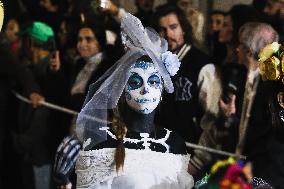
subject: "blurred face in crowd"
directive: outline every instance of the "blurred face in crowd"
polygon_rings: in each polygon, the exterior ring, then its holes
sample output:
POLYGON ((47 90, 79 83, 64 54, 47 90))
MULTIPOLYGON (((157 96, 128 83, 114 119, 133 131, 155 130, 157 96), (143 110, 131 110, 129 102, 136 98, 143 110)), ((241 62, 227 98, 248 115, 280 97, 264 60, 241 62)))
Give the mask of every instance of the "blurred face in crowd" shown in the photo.
POLYGON ((43 63, 42 62, 42 60, 46 59, 48 56, 49 58, 50 52, 41 48, 33 47, 32 48, 32 56, 33 64, 43 63))
POLYGON ((220 29, 219 38, 219 42, 223 43, 227 43, 231 41, 232 40, 233 30, 233 26, 232 21, 230 16, 228 15, 229 16, 225 16, 224 24, 221 30, 220 29))
POLYGON ((100 51, 100 47, 95 35, 93 31, 89 28, 81 28, 78 35, 77 49, 81 57, 85 58, 89 58, 95 55, 100 51))
POLYGON ((13 42, 17 40, 18 38, 18 36, 16 35, 19 31, 20 30, 18 22, 14 19, 10 19, 7 24, 7 26, 5 32, 7 39, 11 42, 13 42))
POLYGON ((151 11, 153 9, 154 1, 155 0, 136 0, 136 4, 138 8, 143 9, 141 10, 148 12, 146 11, 151 11))
POLYGON ((184 11, 188 9, 187 8, 191 5, 190 0, 178 0, 177 3, 178 7, 184 11))
POLYGON ((66 23, 64 20, 62 23, 61 21, 60 27, 58 32, 58 36, 59 42, 61 45, 65 45, 67 42, 67 34, 66 23))
POLYGON ((184 33, 181 26, 177 16, 175 13, 172 13, 160 18, 159 24, 160 28, 160 35, 165 38, 168 42, 169 48, 172 52, 174 52, 180 47, 184 44, 184 33))
POLYGON ((278 14, 279 10, 280 12, 281 6, 282 3, 277 1, 278 0, 267 0, 266 4, 263 11, 268 15, 273 16, 277 14, 278 14))
POLYGON ((217 32, 221 30, 224 24, 224 17, 225 19, 224 15, 220 14, 212 14, 210 18, 210 29, 211 33, 217 32))
POLYGON ((247 48, 241 43, 240 43, 237 48, 236 50, 238 59, 238 63, 241 64, 246 65, 244 66, 248 67, 248 63, 249 53, 250 52, 248 48, 247 48))

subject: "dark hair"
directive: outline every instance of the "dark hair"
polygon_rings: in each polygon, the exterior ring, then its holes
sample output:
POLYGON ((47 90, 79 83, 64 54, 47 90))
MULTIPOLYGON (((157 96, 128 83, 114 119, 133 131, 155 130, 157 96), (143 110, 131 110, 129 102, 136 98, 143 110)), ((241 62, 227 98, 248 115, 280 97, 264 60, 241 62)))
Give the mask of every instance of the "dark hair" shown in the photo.
POLYGON ((79 31, 84 28, 88 28, 91 29, 95 36, 97 40, 98 41, 101 48, 101 52, 102 51, 105 49, 106 45, 106 35, 105 30, 106 32, 105 28, 102 23, 96 22, 87 22, 89 23, 84 23, 80 26, 78 30, 78 35, 79 33, 79 31))
POLYGON ((219 14, 224 15, 225 17, 226 13, 226 12, 219 10, 214 10, 210 12, 210 15, 219 14))
MULTIPOLYGON (((113 110, 112 127, 112 131, 114 132, 117 139, 117 145, 114 157, 116 168, 117 173, 121 167, 122 169, 124 165, 125 155, 125 148, 123 142, 123 140, 127 133, 127 128, 121 117, 119 107, 113 110)), ((121 104, 121 102, 118 103, 121 104)))
POLYGON ((182 29, 184 33, 184 38, 185 42, 190 43, 192 43, 192 28, 183 11, 178 7, 174 5, 170 4, 164 4, 166 5, 162 5, 156 8, 156 11, 154 19, 154 25, 156 30, 158 31, 162 30, 161 29, 159 25, 159 22, 161 18, 168 15, 172 13, 176 14, 177 17, 182 29))
MULTIPOLYGON (((78 16, 68 16, 64 15, 62 18, 60 23, 62 24, 63 22, 65 23, 67 34, 66 32, 67 38, 66 46, 69 47, 76 47, 77 41, 73 39, 76 39, 78 35, 78 29, 80 26, 80 17, 78 16)), ((58 37, 57 35, 56 37, 58 37)))
POLYGON ((252 5, 252 6, 258 10, 258 11, 262 12, 264 9, 266 5, 267 1, 268 0, 253 0, 252 5))
POLYGON ((144 55, 137 59, 137 61, 153 62, 153 60, 149 57, 150 56, 144 55))
POLYGON ((260 17, 258 11, 253 7, 249 5, 244 5, 242 4, 238 5, 234 5, 228 13, 232 20, 233 33, 232 36, 232 41, 234 45, 237 45, 238 43, 238 33, 241 26, 247 22, 254 22, 259 21, 260 17))
POLYGON ((52 52, 56 50, 56 43, 55 38, 51 37, 52 38, 49 38, 47 42, 43 42, 39 41, 36 39, 32 37, 30 38, 31 40, 32 46, 35 47, 40 48, 44 50, 46 50, 52 52))

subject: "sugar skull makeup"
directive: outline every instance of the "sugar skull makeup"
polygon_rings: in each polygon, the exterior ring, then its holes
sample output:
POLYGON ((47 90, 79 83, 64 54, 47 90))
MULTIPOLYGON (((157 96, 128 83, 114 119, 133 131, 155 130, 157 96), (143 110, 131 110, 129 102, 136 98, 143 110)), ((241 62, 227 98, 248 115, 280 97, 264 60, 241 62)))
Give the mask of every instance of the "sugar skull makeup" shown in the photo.
POLYGON ((125 90, 126 101, 129 106, 136 111, 144 114, 148 114, 152 112, 156 108, 160 101, 162 90, 162 82, 161 77, 153 63, 142 61, 137 61, 130 69, 131 74, 126 85, 125 90))

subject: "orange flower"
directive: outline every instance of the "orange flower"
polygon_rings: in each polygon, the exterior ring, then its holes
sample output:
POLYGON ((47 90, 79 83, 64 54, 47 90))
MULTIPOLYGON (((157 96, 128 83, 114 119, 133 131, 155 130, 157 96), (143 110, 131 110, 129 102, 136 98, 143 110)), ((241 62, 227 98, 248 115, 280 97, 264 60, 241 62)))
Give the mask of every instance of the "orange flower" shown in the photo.
POLYGON ((231 182, 227 179, 224 179, 219 182, 220 189, 226 189, 230 186, 231 182))

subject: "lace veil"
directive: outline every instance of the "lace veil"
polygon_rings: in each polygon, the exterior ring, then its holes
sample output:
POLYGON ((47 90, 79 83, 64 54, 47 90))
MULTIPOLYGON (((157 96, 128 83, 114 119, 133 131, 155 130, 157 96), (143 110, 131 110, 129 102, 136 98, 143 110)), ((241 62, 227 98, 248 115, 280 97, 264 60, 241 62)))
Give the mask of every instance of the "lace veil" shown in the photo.
POLYGON ((84 151, 90 149, 95 145, 104 141, 107 139, 107 135, 104 129, 110 122, 107 121, 109 110, 116 107, 130 75, 129 69, 134 62, 143 55, 147 55, 150 57, 163 78, 165 90, 171 94, 174 90, 173 84, 171 80, 170 75, 162 59, 162 55, 169 52, 167 51, 168 45, 165 39, 160 38, 158 34, 152 28, 144 28, 138 18, 128 13, 122 20, 121 25, 121 33, 122 41, 126 48, 126 53, 101 77, 94 83, 90 87, 82 109, 78 116, 76 129, 76 133, 80 141, 83 142, 84 151))

